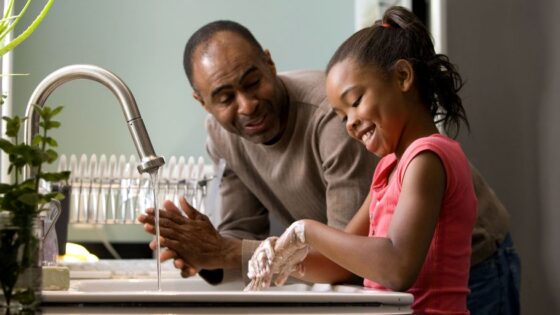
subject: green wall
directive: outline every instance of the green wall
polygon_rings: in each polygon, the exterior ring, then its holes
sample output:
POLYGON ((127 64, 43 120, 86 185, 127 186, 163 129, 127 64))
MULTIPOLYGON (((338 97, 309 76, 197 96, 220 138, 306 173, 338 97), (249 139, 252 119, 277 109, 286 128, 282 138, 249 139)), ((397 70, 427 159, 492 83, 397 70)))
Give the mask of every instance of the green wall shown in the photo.
MULTIPOLYGON (((203 125, 205 113, 199 104, 193 100, 182 66, 182 51, 188 37, 203 24, 218 19, 230 19, 242 23, 251 30, 264 47, 269 48, 280 71, 304 68, 323 69, 337 46, 354 31, 354 2, 346 0, 202 0, 197 1, 179 0, 152 1, 128 0, 57 0, 43 23, 32 36, 14 51, 14 73, 29 73, 28 77, 14 77, 14 113, 22 114, 32 91, 43 78, 54 70, 70 64, 85 63, 98 65, 114 72, 128 85, 135 97, 157 153, 168 157, 172 155, 204 155, 205 131, 203 125)), ((111 93, 97 82, 78 80, 67 83, 56 90, 46 102, 51 105, 64 105, 65 109, 61 116, 62 128, 54 134, 60 142, 60 153, 110 154, 115 153, 134 154, 135 150, 118 103, 111 93)), ((30 13, 21 24, 28 25, 44 1, 35 1, 30 13)))

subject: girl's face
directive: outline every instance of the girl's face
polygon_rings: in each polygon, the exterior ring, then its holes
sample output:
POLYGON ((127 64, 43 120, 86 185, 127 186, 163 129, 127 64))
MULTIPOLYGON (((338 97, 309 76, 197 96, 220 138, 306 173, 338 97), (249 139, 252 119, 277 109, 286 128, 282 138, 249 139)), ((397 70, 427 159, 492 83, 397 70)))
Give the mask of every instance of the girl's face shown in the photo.
POLYGON ((410 111, 407 105, 405 93, 409 88, 396 71, 388 76, 382 74, 375 66, 365 66, 356 62, 352 59, 347 58, 334 65, 328 73, 326 84, 328 98, 335 112, 345 121, 348 135, 363 143, 367 150, 380 157, 396 152, 399 157, 407 146, 401 142, 410 116, 410 111))

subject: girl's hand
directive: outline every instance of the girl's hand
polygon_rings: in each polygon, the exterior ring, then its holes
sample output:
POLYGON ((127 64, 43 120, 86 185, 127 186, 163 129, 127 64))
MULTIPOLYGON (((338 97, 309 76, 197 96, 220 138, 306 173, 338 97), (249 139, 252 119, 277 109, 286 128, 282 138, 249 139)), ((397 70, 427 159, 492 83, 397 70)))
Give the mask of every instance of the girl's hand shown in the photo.
POLYGON ((269 237, 258 246, 248 263, 248 271, 247 275, 251 280, 249 284, 245 287, 244 291, 254 291, 269 287, 273 276, 272 266, 275 255, 274 247, 278 237, 269 237))
POLYGON ((293 272, 297 272, 302 276, 304 271, 302 262, 308 254, 309 248, 305 240, 305 226, 304 221, 296 221, 278 238, 272 237, 265 240, 257 249, 249 262, 248 269, 248 277, 252 279, 245 290, 257 290, 263 288, 269 287, 272 280, 273 275, 277 274, 275 281, 276 286, 282 286, 287 279, 293 272))

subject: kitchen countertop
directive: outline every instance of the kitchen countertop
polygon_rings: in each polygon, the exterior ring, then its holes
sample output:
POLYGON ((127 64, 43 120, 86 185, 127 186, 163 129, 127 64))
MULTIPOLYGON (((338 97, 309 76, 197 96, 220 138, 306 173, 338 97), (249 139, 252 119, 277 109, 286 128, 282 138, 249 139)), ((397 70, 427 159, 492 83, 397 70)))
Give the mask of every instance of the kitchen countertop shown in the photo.
POLYGON ((230 305, 218 306, 200 305, 196 306, 188 305, 163 305, 137 306, 109 306, 105 305, 95 306, 82 305, 46 306, 42 307, 42 314, 55 315, 67 315, 76 314, 85 315, 102 314, 106 315, 121 314, 161 314, 172 315, 176 314, 209 315, 232 314, 245 314, 249 315, 268 314, 282 315, 325 314, 337 314, 341 315, 360 314, 413 314, 409 307, 395 306, 380 306, 366 305, 362 306, 350 305, 328 305, 312 306, 290 305, 274 306, 252 305, 234 306, 230 305))
MULTIPOLYGON (((90 314, 208 314, 288 314, 292 315, 307 314, 411 314, 410 305, 412 298, 409 293, 387 292, 383 291, 373 292, 358 286, 319 284, 291 283, 281 287, 275 287, 259 292, 243 292, 243 282, 234 281, 211 286, 198 276, 185 279, 175 277, 162 279, 162 291, 157 291, 157 280, 150 277, 144 278, 71 279, 69 291, 43 291, 41 314, 79 314, 83 315, 90 314)), ((155 270, 154 260, 108 260, 89 264, 69 265, 71 271, 90 270, 103 270, 116 272, 115 276, 120 274, 116 271, 131 270, 155 270)))

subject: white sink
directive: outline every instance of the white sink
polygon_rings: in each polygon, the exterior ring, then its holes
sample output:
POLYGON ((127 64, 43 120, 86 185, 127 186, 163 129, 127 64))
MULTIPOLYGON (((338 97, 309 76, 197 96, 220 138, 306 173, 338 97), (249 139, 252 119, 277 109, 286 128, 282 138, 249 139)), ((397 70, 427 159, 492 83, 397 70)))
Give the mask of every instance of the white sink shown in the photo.
MULTIPOLYGON (((82 292, 105 292, 109 290, 113 292, 121 292, 148 291, 158 293, 157 288, 157 279, 105 279, 103 280, 85 280, 71 281, 71 290, 82 292)), ((215 286, 209 284, 199 277, 195 277, 187 279, 162 279, 162 291, 200 292, 201 291, 238 291, 243 290, 242 282, 231 282, 215 286)))
POLYGON ((244 292, 242 282, 233 282, 212 286, 199 277, 193 277, 188 279, 163 279, 162 284, 162 291, 157 291, 157 279, 121 279, 99 280, 72 280, 68 291, 43 291, 43 302, 48 303, 104 303, 108 302, 129 303, 158 303, 162 302, 197 303, 287 303, 329 303, 350 304, 354 303, 378 305, 401 305, 407 307, 412 303, 413 299, 412 295, 407 293, 377 291, 355 286, 319 284, 310 285, 298 283, 286 285, 282 287, 273 287, 262 291, 252 292, 244 292))

